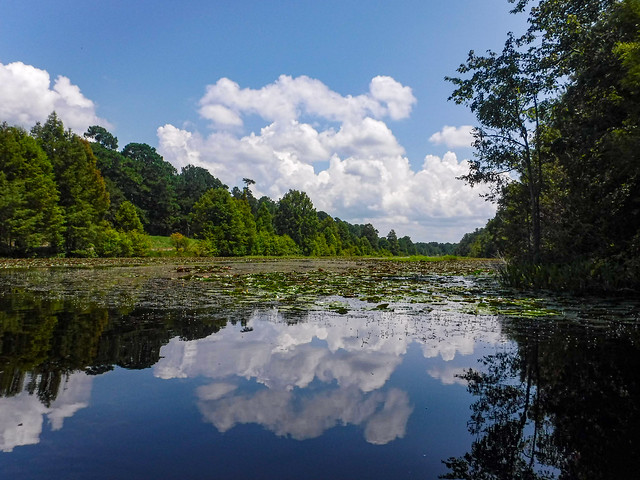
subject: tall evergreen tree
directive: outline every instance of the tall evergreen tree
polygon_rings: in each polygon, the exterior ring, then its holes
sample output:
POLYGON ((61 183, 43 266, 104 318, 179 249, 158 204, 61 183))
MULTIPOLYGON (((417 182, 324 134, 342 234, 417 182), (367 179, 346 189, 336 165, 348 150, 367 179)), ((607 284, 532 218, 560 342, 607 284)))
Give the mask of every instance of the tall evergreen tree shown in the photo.
POLYGON ((62 211, 58 205, 59 196, 51 164, 45 153, 38 145, 36 141, 23 130, 3 124, 0 127, 0 251, 6 254, 29 254, 39 247, 46 246, 55 250, 62 243, 63 223, 62 211))
POLYGON ((101 223, 109 206, 109 197, 104 180, 96 166, 96 159, 88 142, 69 131, 65 131, 62 122, 54 112, 48 118, 44 125, 38 124, 31 131, 51 161, 55 177, 60 193, 60 205, 63 210, 65 224, 64 247, 67 254, 76 255, 91 255, 99 234, 101 223))

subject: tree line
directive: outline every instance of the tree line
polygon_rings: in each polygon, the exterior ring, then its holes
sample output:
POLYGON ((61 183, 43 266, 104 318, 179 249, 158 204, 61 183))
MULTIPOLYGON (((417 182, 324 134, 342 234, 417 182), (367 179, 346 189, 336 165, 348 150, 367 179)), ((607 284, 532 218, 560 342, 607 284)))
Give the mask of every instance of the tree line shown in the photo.
POLYGON ((205 168, 189 165, 179 172, 150 146, 143 143, 130 143, 119 152, 117 138, 101 126, 91 126, 82 137, 66 129, 54 111, 43 124, 38 123, 28 132, 16 126, 0 125, 0 254, 11 256, 52 255, 81 256, 145 256, 150 252, 150 236, 170 236, 178 250, 206 256, 295 255, 331 256, 336 255, 444 255, 453 253, 456 244, 414 243, 409 236, 399 238, 393 229, 384 237, 370 224, 352 224, 315 209, 306 192, 291 190, 277 202, 267 197, 255 198, 251 190, 254 180, 245 177, 243 186, 230 189, 205 168))
POLYGON ((504 277, 517 285, 561 288, 590 287, 610 289, 637 288, 640 279, 640 0, 508 0, 514 4, 513 13, 528 12, 528 30, 519 36, 509 33, 502 51, 480 55, 472 51, 457 71, 460 76, 448 78, 455 88, 449 100, 469 107, 476 117, 478 125, 474 132, 475 157, 469 174, 463 177, 470 184, 487 183, 493 186, 489 199, 497 203, 497 214, 484 228, 468 234, 460 242, 458 253, 480 256, 505 256, 509 261, 504 277))

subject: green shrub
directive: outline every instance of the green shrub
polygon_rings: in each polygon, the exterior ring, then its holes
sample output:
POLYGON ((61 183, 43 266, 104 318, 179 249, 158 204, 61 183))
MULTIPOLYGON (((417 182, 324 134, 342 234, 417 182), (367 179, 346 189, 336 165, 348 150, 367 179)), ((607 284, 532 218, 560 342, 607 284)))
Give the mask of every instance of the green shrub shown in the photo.
POLYGON ((296 255, 300 253, 300 250, 296 243, 287 235, 279 235, 266 231, 261 231, 256 236, 253 249, 253 253, 257 255, 270 256, 281 256, 296 255))
POLYGON ((95 253, 101 257, 132 257, 130 256, 140 257, 147 256, 151 247, 151 242, 149 236, 139 231, 135 230, 127 232, 119 231, 112 228, 104 228, 99 236, 97 244, 95 247, 95 253))
POLYGON ((171 243, 177 252, 184 252, 188 251, 189 246, 190 242, 189 238, 177 232, 170 235, 170 239, 171 243))
POLYGON ((139 231, 135 230, 133 231, 127 232, 124 234, 126 238, 125 242, 128 241, 131 245, 131 255, 135 257, 143 257, 148 256, 151 249, 152 242, 149 236, 139 231))

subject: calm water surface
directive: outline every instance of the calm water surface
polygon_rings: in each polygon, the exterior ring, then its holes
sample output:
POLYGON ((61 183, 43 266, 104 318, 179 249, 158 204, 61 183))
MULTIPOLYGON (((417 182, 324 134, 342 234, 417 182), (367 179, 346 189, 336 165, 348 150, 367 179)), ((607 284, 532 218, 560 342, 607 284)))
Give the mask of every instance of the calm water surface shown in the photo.
POLYGON ((167 272, 125 268, 106 271, 63 270, 9 271, 0 275, 0 478, 182 479, 217 478, 436 478, 440 475, 460 478, 633 478, 640 447, 637 425, 640 421, 640 336, 638 304, 628 300, 508 297, 487 278, 433 276, 412 280, 411 287, 438 294, 430 300, 375 303, 356 297, 323 298, 315 306, 298 309, 272 302, 246 302, 240 305, 211 291, 205 282, 193 282, 167 272))

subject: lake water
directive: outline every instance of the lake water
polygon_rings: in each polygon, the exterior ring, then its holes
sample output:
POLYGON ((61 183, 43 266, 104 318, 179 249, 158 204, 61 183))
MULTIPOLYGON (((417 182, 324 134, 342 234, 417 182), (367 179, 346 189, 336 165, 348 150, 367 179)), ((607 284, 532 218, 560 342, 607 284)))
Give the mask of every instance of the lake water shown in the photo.
POLYGON ((517 295, 500 288, 486 275, 467 276, 431 274, 375 277, 376 284, 397 285, 404 293, 376 297, 300 294, 299 304, 258 296, 236 296, 238 275, 227 288, 183 274, 174 267, 130 267, 114 269, 52 269, 8 270, 0 275, 0 478, 55 479, 346 478, 370 479, 435 478, 447 474, 455 478, 634 478, 640 451, 640 306, 636 301, 517 295))

